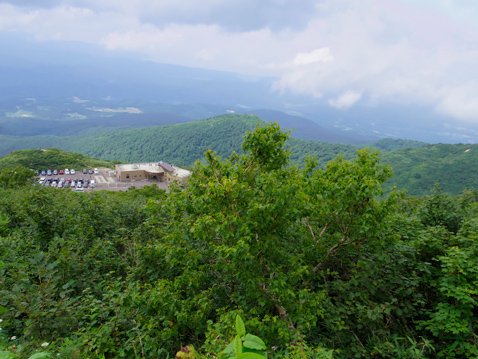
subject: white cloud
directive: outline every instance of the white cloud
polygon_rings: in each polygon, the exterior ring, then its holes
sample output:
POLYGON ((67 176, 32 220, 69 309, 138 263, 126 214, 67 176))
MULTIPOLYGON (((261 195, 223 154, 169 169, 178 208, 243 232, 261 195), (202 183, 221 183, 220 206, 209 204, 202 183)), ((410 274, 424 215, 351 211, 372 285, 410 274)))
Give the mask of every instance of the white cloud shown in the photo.
POLYGON ((470 120, 478 123, 478 84, 474 82, 472 83, 467 83, 447 90, 437 107, 437 110, 442 113, 448 115, 464 120, 470 120))
POLYGON ((293 61, 293 64, 298 65, 305 65, 317 62, 328 62, 333 61, 333 57, 328 47, 323 47, 325 48, 316 49, 311 52, 307 53, 299 53, 293 61))
POLYGON ((341 95, 329 102, 332 106, 345 108, 359 101, 379 105, 382 101, 431 106, 441 113, 458 118, 478 122, 477 112, 478 54, 478 31, 468 20, 478 13, 478 2, 468 0, 465 6, 459 6, 458 2, 440 1, 440 5, 432 6, 432 0, 305 0, 300 2, 289 0, 205 0, 201 2, 193 0, 32 0, 0 0, 0 31, 20 31, 29 33, 42 40, 82 41, 99 44, 107 48, 141 52, 148 58, 156 61, 256 75, 271 75, 280 77, 274 88, 319 97, 333 93, 341 95))
POLYGON ((347 108, 353 105, 361 98, 362 94, 361 92, 351 91, 346 91, 338 97, 339 98, 329 100, 328 103, 332 106, 336 108, 341 109, 347 108))

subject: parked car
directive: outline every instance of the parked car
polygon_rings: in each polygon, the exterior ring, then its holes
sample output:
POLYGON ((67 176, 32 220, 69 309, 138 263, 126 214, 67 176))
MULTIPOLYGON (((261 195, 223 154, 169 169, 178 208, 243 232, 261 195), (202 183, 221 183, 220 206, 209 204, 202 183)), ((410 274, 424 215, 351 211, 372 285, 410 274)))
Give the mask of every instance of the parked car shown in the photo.
POLYGON ((59 174, 57 169, 54 169, 53 171, 53 175, 58 175, 59 174))
POLYGON ((83 187, 83 183, 82 182, 78 182, 76 186, 78 188, 82 188, 83 187))
POLYGON ((61 183, 65 183, 66 181, 66 179, 65 178, 61 178, 60 181, 61 183))
POLYGON ((45 177, 41 177, 39 181, 41 183, 45 182, 46 180, 46 178, 45 177))
POLYGON ((88 188, 89 186, 89 185, 87 181, 84 185, 84 188, 88 188))
POLYGON ((95 168, 94 170, 94 174, 97 175, 99 174, 99 172, 98 168, 95 168))
POLYGON ((86 191, 82 188, 77 187, 75 190, 75 192, 84 192, 86 191))
POLYGON ((73 182, 72 181, 71 178, 67 178, 66 182, 67 181, 69 183, 73 182))
POLYGON ((59 170, 59 175, 64 175, 64 171, 63 170, 59 170))
POLYGON ((94 172, 91 168, 88 170, 88 174, 90 174, 90 175, 94 173, 94 172))
POLYGON ((76 173, 75 169, 71 169, 70 172, 71 175, 75 175, 76 173))
POLYGON ((58 188, 63 188, 64 184, 63 186, 63 182, 59 182, 58 184, 58 188))
POLYGON ((55 181, 50 185, 53 187, 57 187, 58 185, 59 184, 55 181))
POLYGON ((83 169, 82 173, 85 174, 89 173, 88 172, 87 169, 83 169))
POLYGON ((70 170, 69 169, 65 169, 64 174, 66 175, 70 175, 70 170))
POLYGON ((52 170, 50 169, 47 170, 47 175, 50 176, 52 175, 52 170))
POLYGON ((42 170, 41 173, 42 176, 45 176, 47 174, 46 170, 42 170))

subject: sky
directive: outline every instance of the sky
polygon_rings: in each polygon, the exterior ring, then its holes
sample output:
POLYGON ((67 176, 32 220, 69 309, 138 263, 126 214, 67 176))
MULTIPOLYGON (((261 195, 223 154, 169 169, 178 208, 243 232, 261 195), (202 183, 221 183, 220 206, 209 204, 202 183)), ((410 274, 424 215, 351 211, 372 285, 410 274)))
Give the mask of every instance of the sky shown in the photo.
POLYGON ((276 91, 290 91, 323 99, 332 107, 345 111, 351 110, 356 106, 380 106, 381 102, 430 107, 441 115, 478 124, 478 16, 478 0, 193 0, 0 0, 0 32, 17 32, 30 34, 38 41, 79 41, 98 45, 112 51, 119 50, 142 54, 144 58, 157 62, 234 72, 241 74, 278 77, 273 86, 276 91))

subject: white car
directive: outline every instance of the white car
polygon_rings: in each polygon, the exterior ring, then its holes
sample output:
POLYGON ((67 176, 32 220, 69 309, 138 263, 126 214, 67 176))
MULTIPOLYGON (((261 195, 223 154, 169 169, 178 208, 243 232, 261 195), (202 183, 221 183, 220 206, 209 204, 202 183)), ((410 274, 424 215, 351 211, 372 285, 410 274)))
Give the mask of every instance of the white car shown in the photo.
POLYGON ((70 174, 70 170, 69 169, 65 169, 64 173, 65 175, 69 175, 70 174))
POLYGON ((75 175, 76 173, 75 169, 71 169, 70 172, 71 175, 75 175))
POLYGON ((98 168, 95 168, 94 170, 94 174, 97 175, 99 174, 99 172, 98 168))

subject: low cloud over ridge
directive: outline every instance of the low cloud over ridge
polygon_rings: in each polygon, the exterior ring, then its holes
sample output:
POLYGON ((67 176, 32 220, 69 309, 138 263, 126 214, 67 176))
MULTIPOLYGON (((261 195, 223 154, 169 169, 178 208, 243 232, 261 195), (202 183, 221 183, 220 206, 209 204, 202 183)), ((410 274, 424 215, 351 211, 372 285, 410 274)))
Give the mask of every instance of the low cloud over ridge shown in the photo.
POLYGON ((18 31, 32 34, 39 40, 81 41, 98 44, 112 50, 118 49, 138 52, 154 61, 257 75, 278 76, 275 88, 324 98, 332 106, 340 108, 352 107, 359 102, 377 104, 383 101, 432 107, 441 114, 478 123, 478 30, 469 19, 478 16, 478 3, 458 3, 441 0, 432 1, 388 0, 308 0, 298 3, 291 0, 246 1, 232 0, 225 1, 207 0, 200 3, 192 0, 166 1, 140 0, 5 0, 0 2, 0 31, 18 31), (347 92, 359 88, 360 92, 347 92))

